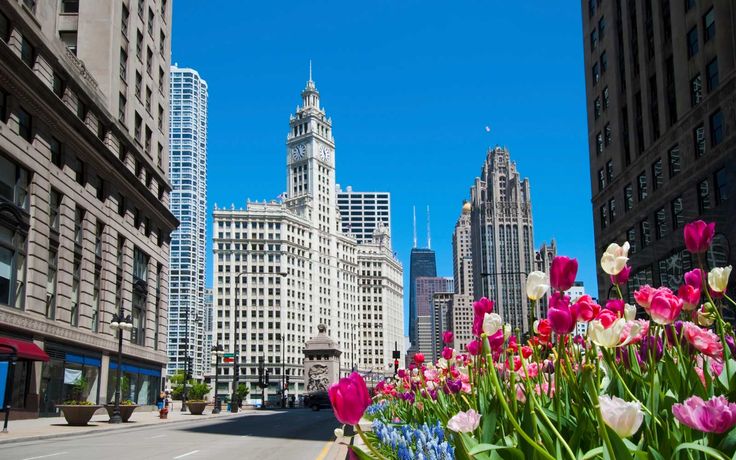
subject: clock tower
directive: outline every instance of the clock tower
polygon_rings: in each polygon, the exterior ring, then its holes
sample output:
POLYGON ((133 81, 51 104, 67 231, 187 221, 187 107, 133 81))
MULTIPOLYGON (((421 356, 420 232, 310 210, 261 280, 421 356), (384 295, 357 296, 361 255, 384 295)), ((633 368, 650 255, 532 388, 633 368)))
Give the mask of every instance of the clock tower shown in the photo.
POLYGON ((321 232, 330 232, 336 226, 335 196, 334 140, 332 134, 332 126, 331 119, 327 117, 324 109, 320 107, 320 96, 312 79, 310 62, 310 77, 302 93, 302 105, 297 107, 294 115, 290 115, 289 130, 286 143, 287 165, 287 176, 286 205, 298 214, 310 219, 321 232))

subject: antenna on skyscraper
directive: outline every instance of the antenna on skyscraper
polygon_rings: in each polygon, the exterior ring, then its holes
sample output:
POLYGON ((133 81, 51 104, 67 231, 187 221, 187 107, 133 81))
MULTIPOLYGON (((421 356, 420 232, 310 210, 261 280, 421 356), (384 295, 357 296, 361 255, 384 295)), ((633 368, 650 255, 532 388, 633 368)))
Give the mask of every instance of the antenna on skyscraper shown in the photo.
POLYGON ((309 63, 309 81, 312 81, 312 61, 310 58, 309 63))
POLYGON ((428 204, 427 209, 427 248, 431 250, 431 241, 430 222, 430 208, 428 204))
POLYGON ((416 217, 416 208, 417 207, 413 206, 413 248, 417 248, 417 244, 416 217))

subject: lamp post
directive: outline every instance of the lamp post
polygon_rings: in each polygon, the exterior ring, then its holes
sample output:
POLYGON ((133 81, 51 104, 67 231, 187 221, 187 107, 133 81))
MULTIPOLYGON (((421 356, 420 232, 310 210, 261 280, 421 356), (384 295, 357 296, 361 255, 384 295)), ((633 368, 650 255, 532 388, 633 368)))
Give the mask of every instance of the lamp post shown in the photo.
POLYGON ((282 363, 281 370, 281 397, 282 403, 281 402, 282 409, 286 407, 286 386, 285 363, 285 334, 281 333, 281 344, 282 354, 281 365, 282 363))
POLYGON ((218 386, 219 366, 221 358, 224 354, 224 350, 222 345, 218 343, 217 345, 212 347, 212 354, 215 358, 215 373, 214 396, 214 407, 212 413, 217 414, 221 412, 221 404, 220 400, 218 396, 218 386))
POLYGON ((239 374, 239 353, 238 342, 240 321, 239 318, 239 301, 240 289, 239 284, 241 276, 250 274, 257 275, 276 275, 284 277, 288 275, 284 272, 267 273, 253 272, 235 272, 235 287, 234 310, 233 318, 235 322, 234 327, 233 373, 231 403, 231 413, 235 413, 238 412, 237 396, 237 390, 239 374))
MULTIPOLYGON (((191 378, 192 368, 192 358, 189 353, 189 323, 190 309, 188 305, 186 310, 185 319, 185 370, 182 395, 182 403, 181 412, 185 412, 186 408, 186 402, 188 398, 187 381, 191 378)), ((198 313, 195 318, 195 322, 199 322, 201 318, 198 313)))
POLYGON ((122 418, 120 414, 120 387, 122 360, 123 331, 130 331, 133 327, 132 319, 130 315, 125 316, 122 304, 120 307, 119 313, 113 314, 111 323, 110 324, 111 329, 117 332, 118 338, 118 350, 116 375, 115 398, 115 402, 113 414, 110 418, 109 423, 122 423, 122 418))

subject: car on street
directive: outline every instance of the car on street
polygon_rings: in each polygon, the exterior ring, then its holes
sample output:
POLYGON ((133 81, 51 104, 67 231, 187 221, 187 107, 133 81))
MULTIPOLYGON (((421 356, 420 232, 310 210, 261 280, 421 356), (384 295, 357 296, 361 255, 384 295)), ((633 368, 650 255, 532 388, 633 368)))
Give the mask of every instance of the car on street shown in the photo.
POLYGON ((314 411, 318 411, 322 408, 331 408, 331 405, 327 391, 318 391, 307 394, 304 399, 304 406, 310 408, 314 411))

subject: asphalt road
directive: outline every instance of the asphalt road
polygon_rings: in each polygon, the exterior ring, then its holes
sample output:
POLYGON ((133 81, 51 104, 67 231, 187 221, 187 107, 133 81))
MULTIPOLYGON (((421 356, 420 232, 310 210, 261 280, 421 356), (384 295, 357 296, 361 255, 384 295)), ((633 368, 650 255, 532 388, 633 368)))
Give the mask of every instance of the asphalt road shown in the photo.
POLYGON ((252 411, 244 415, 224 419, 135 428, 92 435, 76 436, 5 445, 0 448, 0 458, 4 460, 92 460, 107 459, 146 460, 150 459, 191 460, 222 458, 265 460, 314 460, 326 449, 334 438, 334 430, 338 425, 331 410, 312 411, 307 409, 293 409, 284 411, 252 411))

